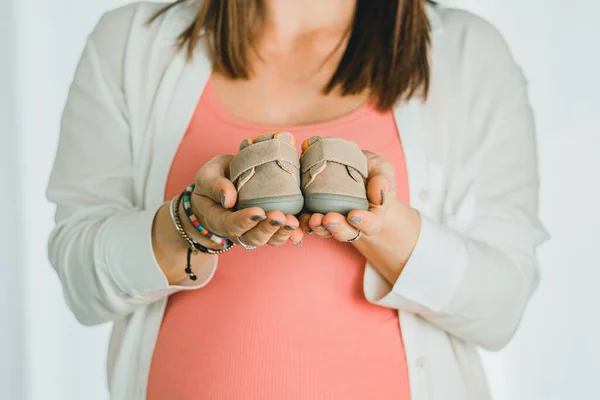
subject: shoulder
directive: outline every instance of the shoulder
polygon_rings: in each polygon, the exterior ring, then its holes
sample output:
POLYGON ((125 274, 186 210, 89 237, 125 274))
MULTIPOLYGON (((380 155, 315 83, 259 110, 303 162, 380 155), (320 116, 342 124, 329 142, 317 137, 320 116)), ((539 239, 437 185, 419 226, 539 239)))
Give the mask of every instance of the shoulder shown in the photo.
MULTIPOLYGON (((436 7, 435 14, 439 27, 438 32, 433 34, 432 42, 431 65, 432 83, 427 105, 433 116, 444 112, 448 120, 457 124, 468 123, 470 127, 480 123, 488 122, 500 115, 508 115, 516 109, 528 110, 527 81, 520 67, 515 60, 503 35, 493 24, 481 17, 463 10, 441 7, 436 7)), ((491 133, 482 125, 470 130, 471 135, 491 133)), ((451 131, 456 135, 457 131, 465 132, 470 131, 461 125, 451 131)))
POLYGON ((497 31, 491 23, 484 18, 468 11, 461 9, 449 7, 436 6, 435 8, 446 32, 465 32, 489 34, 493 34, 497 31))
POLYGON ((118 39, 128 32, 131 34, 142 31, 150 35, 160 33, 161 36, 168 39, 174 40, 192 23, 196 16, 201 0, 185 0, 176 4, 169 2, 149 2, 145 1, 135 2, 106 12, 100 19, 92 34, 96 38, 109 38, 118 39), (163 13, 155 19, 156 14, 168 6, 170 6, 167 11, 163 13), (152 23, 148 22, 153 19, 152 23))
POLYGON ((446 54, 450 56, 453 55, 464 61, 473 60, 479 62, 484 62, 487 60, 511 62, 512 56, 508 45, 502 33, 491 23, 482 17, 467 11, 454 8, 440 7, 436 7, 436 11, 439 18, 443 33, 440 40, 446 54))
POLYGON ((154 19, 158 12, 171 3, 135 2, 109 11, 102 15, 88 37, 87 43, 88 53, 93 55, 93 62, 99 64, 104 73, 110 75, 120 86, 124 86, 125 70, 130 69, 139 72, 149 68, 152 60, 152 56, 157 48, 162 49, 173 47, 168 45, 175 43, 180 33, 184 31, 187 22, 182 14, 195 15, 185 7, 196 0, 189 0, 184 3, 175 6, 154 19))
POLYGON ((491 23, 483 18, 467 11, 451 8, 435 7, 434 13, 439 27, 438 32, 433 34, 432 43, 432 75, 434 76, 435 86, 443 92, 459 90, 464 96, 466 102, 471 101, 475 98, 480 99, 492 93, 497 93, 508 87, 523 87, 527 84, 520 68, 515 61, 508 44, 501 32, 491 23))
POLYGON ((154 24, 148 24, 148 22, 166 3, 135 2, 109 11, 102 15, 88 38, 95 45, 100 47, 113 45, 126 41, 129 36, 136 32, 145 30, 150 32, 157 29, 160 24, 158 22, 154 24))

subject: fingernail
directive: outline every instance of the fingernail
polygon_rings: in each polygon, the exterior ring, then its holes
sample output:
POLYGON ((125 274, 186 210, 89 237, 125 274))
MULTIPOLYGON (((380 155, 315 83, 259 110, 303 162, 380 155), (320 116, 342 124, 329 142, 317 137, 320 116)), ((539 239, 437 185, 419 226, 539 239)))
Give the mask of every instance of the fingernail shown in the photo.
POLYGON ((386 200, 386 193, 384 189, 381 189, 381 196, 382 200, 381 201, 381 205, 385 205, 384 204, 386 200))
POLYGON ((298 247, 302 246, 303 242, 301 241, 299 242, 293 242, 294 246, 298 247))
POLYGON ((281 221, 278 221, 274 220, 270 222, 270 225, 276 227, 280 227, 284 225, 285 225, 285 223, 281 221))
POLYGON ((226 205, 226 197, 224 192, 222 190, 220 193, 220 201, 223 208, 227 208, 226 205))
POLYGON ((264 220, 268 217, 264 216, 256 215, 257 216, 252 216, 251 219, 253 222, 259 222, 264 220))
POLYGON ((313 233, 313 231, 309 229, 308 229, 304 232, 308 235, 312 235, 313 233))
POLYGON ((298 227, 287 225, 283 228, 286 230, 291 231, 295 231, 297 228, 298 227))
POLYGON ((353 217, 349 218, 349 221, 356 224, 360 224, 362 222, 361 218, 357 217, 353 217))
POLYGON ((324 227, 321 225, 317 226, 315 226, 314 229, 319 230, 323 229, 324 227))
POLYGON ((325 228, 330 229, 338 227, 338 224, 328 224, 324 225, 325 228))

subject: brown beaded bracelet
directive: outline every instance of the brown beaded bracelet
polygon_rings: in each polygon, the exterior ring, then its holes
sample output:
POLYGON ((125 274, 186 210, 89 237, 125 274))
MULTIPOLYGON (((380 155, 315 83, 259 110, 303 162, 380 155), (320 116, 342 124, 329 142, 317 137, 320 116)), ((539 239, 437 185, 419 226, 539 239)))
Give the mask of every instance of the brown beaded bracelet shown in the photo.
POLYGON ((180 206, 183 195, 182 193, 171 201, 170 208, 170 214, 173 224, 180 235, 189 245, 187 253, 187 263, 185 271, 192 281, 198 279, 191 269, 191 255, 200 252, 215 255, 222 254, 231 250, 236 244, 230 241, 226 247, 217 250, 208 248, 195 241, 191 236, 187 234, 182 226, 178 211, 180 206))

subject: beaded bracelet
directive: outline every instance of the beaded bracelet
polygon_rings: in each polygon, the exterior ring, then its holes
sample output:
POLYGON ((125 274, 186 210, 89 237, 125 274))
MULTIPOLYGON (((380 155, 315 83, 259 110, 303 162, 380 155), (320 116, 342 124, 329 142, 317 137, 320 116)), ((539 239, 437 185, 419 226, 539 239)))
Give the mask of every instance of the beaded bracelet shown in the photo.
POLYGON ((215 255, 224 253, 232 249, 236 244, 230 241, 231 244, 221 249, 217 250, 211 249, 201 245, 188 235, 183 228, 178 212, 182 197, 182 194, 172 199, 170 206, 170 214, 173 224, 180 235, 189 245, 187 252, 187 259, 185 271, 189 278, 194 281, 197 280, 197 276, 192 272, 191 265, 191 255, 200 252, 215 255))
POLYGON ((230 244, 231 240, 220 236, 215 234, 207 229, 199 222, 198 218, 194 214, 192 210, 191 203, 191 196, 195 187, 195 184, 191 184, 191 185, 187 187, 183 193, 183 205, 184 211, 190 222, 195 227, 197 231, 217 244, 225 246, 225 245, 230 244))

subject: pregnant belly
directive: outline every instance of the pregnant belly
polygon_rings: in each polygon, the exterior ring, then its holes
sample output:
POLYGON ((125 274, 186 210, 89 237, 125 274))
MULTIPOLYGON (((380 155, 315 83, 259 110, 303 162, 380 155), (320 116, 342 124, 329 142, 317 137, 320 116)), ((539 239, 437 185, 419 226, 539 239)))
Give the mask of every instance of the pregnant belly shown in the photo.
POLYGON ((148 386, 148 399, 153 400, 241 400, 386 399, 409 400, 408 382, 403 345, 396 311, 372 305, 363 298, 362 281, 365 260, 350 246, 329 240, 308 237, 303 247, 266 248, 251 252, 237 249, 219 257, 219 267, 212 281, 202 289, 178 293, 170 297, 155 347, 148 386))

